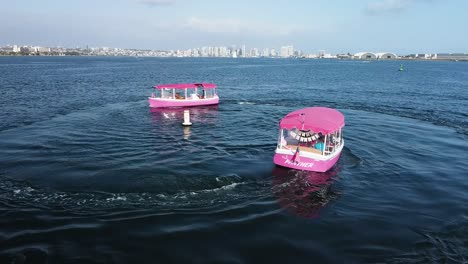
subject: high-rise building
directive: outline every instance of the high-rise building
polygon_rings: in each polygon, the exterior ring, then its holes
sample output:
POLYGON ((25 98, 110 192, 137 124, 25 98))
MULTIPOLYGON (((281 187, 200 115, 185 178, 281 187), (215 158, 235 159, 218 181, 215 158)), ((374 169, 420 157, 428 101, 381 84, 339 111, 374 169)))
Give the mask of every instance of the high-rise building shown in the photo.
POLYGON ((259 56, 259 52, 257 48, 252 48, 250 51, 250 57, 257 57, 259 56))
POLYGON ((201 50, 201 56, 206 57, 208 56, 209 52, 209 51, 208 47, 202 47, 201 50))
POLYGON ((223 57, 227 57, 228 53, 227 47, 220 47, 219 50, 219 56, 223 57))
POLYGON ((294 55, 294 49, 292 45, 288 45, 290 46, 282 46, 281 49, 280 53, 281 57, 290 57, 294 55))
POLYGON ((274 57, 278 56, 278 55, 275 49, 271 49, 270 52, 270 56, 274 57))
POLYGON ((318 56, 319 58, 323 58, 325 54, 325 50, 319 50, 318 56))

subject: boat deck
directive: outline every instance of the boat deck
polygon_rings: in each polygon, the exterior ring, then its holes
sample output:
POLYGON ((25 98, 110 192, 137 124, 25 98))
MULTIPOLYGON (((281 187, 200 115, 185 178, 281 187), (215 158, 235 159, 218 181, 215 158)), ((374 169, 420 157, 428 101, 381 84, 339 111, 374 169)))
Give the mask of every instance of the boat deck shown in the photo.
MULTIPOLYGON (((312 153, 322 155, 322 151, 319 150, 311 147, 301 146, 299 146, 300 151, 303 151, 312 153)), ((297 149, 297 145, 289 145, 281 147, 284 149, 289 149, 295 151, 297 149)))

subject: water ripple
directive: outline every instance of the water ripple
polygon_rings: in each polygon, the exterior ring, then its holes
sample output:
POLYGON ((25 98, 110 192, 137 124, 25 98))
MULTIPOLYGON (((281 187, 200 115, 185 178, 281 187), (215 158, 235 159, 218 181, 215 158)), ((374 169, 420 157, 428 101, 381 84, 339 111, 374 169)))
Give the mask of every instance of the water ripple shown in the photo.
POLYGON ((272 262, 301 263, 310 259, 322 263, 449 263, 466 262, 466 181, 467 125, 466 64, 441 62, 407 62, 412 71, 402 73, 395 71, 397 64, 391 61, 370 63, 315 60, 259 60, 146 58, 0 58, 2 97, 2 111, 0 117, 0 263, 203 263, 212 262, 257 263, 272 262), (315 105, 337 108, 346 116, 345 147, 336 166, 327 173, 298 172, 274 166, 272 160, 278 134, 278 120, 290 111, 315 105), (209 80, 219 84, 220 106, 189 108, 193 126, 182 127, 183 109, 149 109, 146 100, 152 84, 172 82, 176 79, 185 82, 209 80))

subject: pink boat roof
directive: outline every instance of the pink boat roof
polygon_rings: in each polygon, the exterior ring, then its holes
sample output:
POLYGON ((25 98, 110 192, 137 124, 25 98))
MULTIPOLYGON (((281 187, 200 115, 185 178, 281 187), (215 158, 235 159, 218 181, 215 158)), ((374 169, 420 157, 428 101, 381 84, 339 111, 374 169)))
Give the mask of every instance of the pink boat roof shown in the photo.
POLYGON ((212 89, 218 87, 214 84, 210 83, 188 83, 184 84, 165 84, 154 86, 155 89, 161 89, 165 88, 174 89, 186 89, 186 88, 190 89, 201 88, 208 89, 212 89))
POLYGON ((326 134, 336 131, 345 126, 344 118, 343 114, 337 110, 325 107, 310 107, 294 111, 288 114, 281 120, 279 124, 281 129, 285 128, 290 129, 295 128, 303 130, 311 130, 316 133, 320 132, 326 134))

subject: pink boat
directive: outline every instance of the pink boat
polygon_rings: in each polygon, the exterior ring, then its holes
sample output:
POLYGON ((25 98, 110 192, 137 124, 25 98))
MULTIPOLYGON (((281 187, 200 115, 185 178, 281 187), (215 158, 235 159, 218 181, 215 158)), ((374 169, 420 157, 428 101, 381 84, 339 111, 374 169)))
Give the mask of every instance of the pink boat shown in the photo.
POLYGON ((278 165, 295 169, 319 172, 326 172, 337 162, 341 154, 344 144, 342 133, 342 129, 345 124, 343 115, 338 111, 334 109, 323 107, 311 107, 294 111, 286 115, 279 123, 280 129, 280 133, 277 147, 275 151, 274 159, 274 163, 278 165))
POLYGON ((161 107, 185 107, 205 105, 214 105, 219 103, 219 98, 216 92, 216 85, 211 83, 189 83, 185 84, 166 84, 154 86, 155 92, 148 98, 150 107, 160 108, 161 107))

